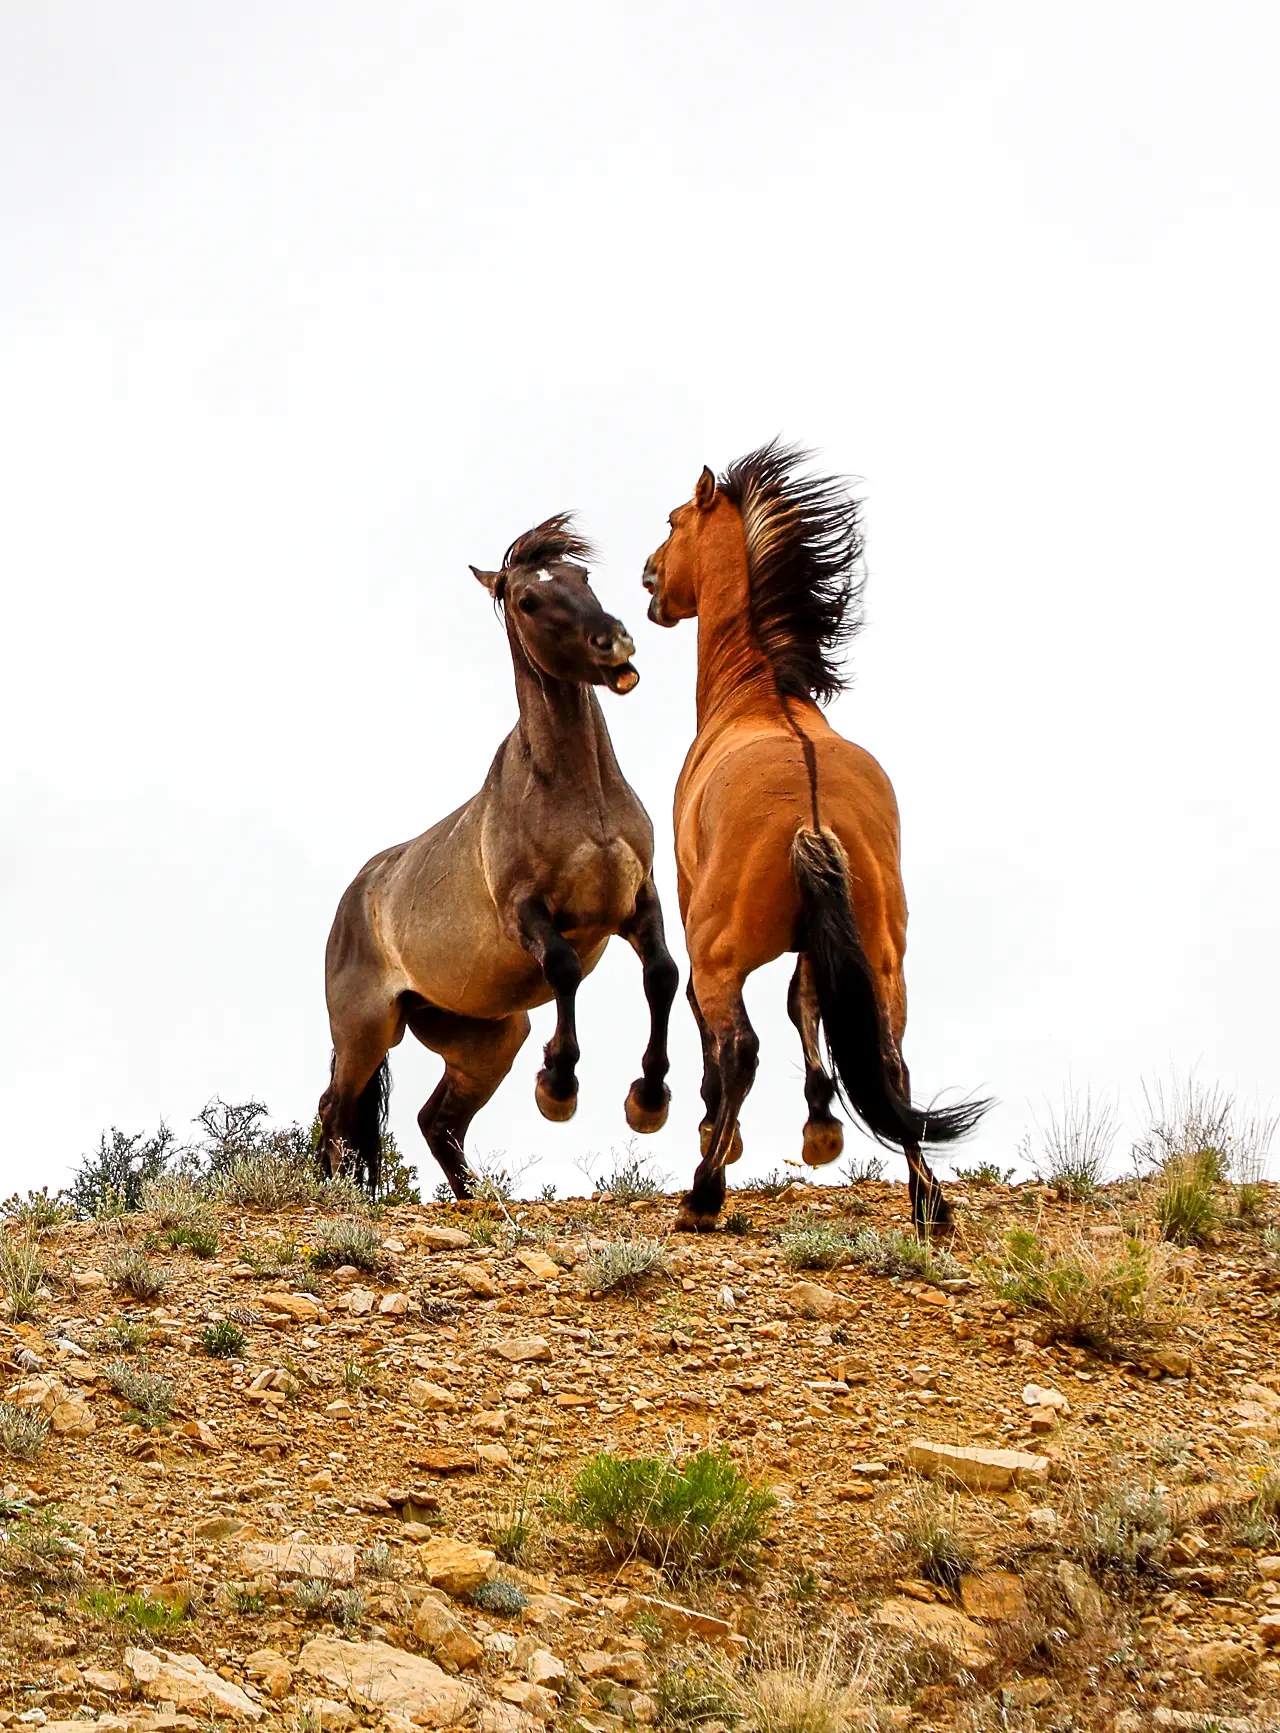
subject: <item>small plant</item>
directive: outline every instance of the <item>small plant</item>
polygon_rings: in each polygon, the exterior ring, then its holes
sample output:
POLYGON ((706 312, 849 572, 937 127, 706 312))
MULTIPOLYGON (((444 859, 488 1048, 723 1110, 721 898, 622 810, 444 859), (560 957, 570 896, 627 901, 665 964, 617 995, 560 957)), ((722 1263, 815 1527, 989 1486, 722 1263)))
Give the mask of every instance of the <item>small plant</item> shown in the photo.
POLYGON ((1218 1223, 1219 1215, 1213 1192, 1214 1183, 1220 1177, 1221 1163, 1217 1151, 1206 1149, 1192 1154, 1170 1157, 1163 1166, 1155 1214, 1164 1237, 1180 1245, 1202 1245, 1218 1223))
POLYGON ((723 1230, 728 1234, 736 1236, 744 1236, 752 1233, 752 1222, 745 1212, 738 1210, 732 1210, 723 1215, 723 1230))
POLYGON ((34 1237, 12 1238, 0 1235, 0 1280, 5 1292, 11 1317, 18 1320, 31 1318, 37 1310, 39 1294, 45 1279, 45 1269, 38 1245, 34 1237))
POLYGON ((882 1181, 887 1170, 887 1164, 881 1156, 872 1153, 861 1156, 851 1156, 842 1162, 837 1170, 846 1185, 854 1186, 882 1181))
POLYGON ((101 1346, 104 1351, 120 1355, 140 1353, 148 1338, 148 1331, 143 1325, 119 1315, 110 1321, 103 1331, 101 1346))
POLYGON ((22 1231, 29 1235, 39 1235, 56 1229, 72 1219, 75 1213, 74 1206, 62 1190, 52 1195, 45 1186, 38 1192, 31 1189, 24 1198, 15 1193, 0 1206, 0 1215, 17 1223, 22 1231))
POLYGON ((314 1269, 328 1269, 349 1266, 372 1275, 382 1274, 387 1268, 387 1259, 382 1250, 379 1232, 366 1222, 347 1219, 325 1224, 309 1254, 310 1263, 314 1269))
POLYGON ((356 1394, 365 1388, 370 1382, 369 1373, 362 1367, 355 1353, 349 1353, 344 1360, 341 1377, 343 1386, 348 1394, 356 1394))
POLYGON ((333 1590, 330 1581, 322 1579, 304 1579, 298 1583, 294 1596, 295 1604, 300 1611, 307 1615, 318 1614, 326 1608, 333 1590))
POLYGON ((379 1580, 392 1580, 400 1574, 392 1549, 386 1541, 379 1540, 372 1543, 362 1554, 359 1567, 362 1574, 368 1577, 379 1580))
POLYGON ((875 1275, 904 1277, 933 1284, 962 1279, 966 1273, 962 1265, 946 1250, 896 1229, 881 1231, 867 1228, 859 1231, 848 1246, 851 1259, 875 1275))
POLYGON ((664 1176, 651 1173, 642 1157, 638 1155, 633 1142, 628 1145, 626 1156, 619 1158, 615 1153, 613 1170, 598 1182, 598 1190, 610 1194, 615 1202, 623 1205, 660 1196, 664 1176))
POLYGON ((1160 1492, 1127 1481, 1107 1492, 1096 1504, 1080 1513, 1081 1551, 1086 1562, 1099 1573, 1133 1578, 1160 1573, 1174 1530, 1174 1517, 1160 1492))
POLYGON ((247 1337, 243 1329, 233 1321, 228 1319, 208 1326, 202 1334, 201 1345, 205 1353, 213 1357, 227 1359, 242 1359, 247 1343, 247 1337))
POLYGON ((954 1494, 944 1498, 934 1490, 916 1493, 910 1504, 906 1523, 900 1537, 901 1549, 911 1556, 920 1574, 952 1594, 958 1592, 961 1579, 973 1566, 975 1554, 971 1544, 956 1528, 958 1507, 954 1494))
POLYGON ((219 1237, 215 1228, 197 1224, 171 1228, 165 1231, 165 1241, 172 1250, 186 1250, 196 1257, 204 1260, 215 1256, 219 1248, 219 1237))
POLYGON ((1010 1183, 1016 1175, 1016 1168, 1003 1169, 996 1163, 986 1161, 975 1167, 957 1167, 953 1170, 955 1179, 978 1188, 986 1188, 1010 1183))
POLYGON ((323 1286, 317 1274, 310 1268, 298 1270, 293 1279, 294 1291, 318 1297, 323 1291, 323 1286))
POLYGON ((577 1473, 564 1511, 571 1522, 601 1536, 614 1558, 639 1552, 677 1580, 702 1572, 733 1572, 747 1567, 754 1559, 777 1501, 771 1491, 750 1482, 726 1451, 705 1450, 681 1463, 660 1457, 623 1458, 605 1450, 587 1461, 577 1473))
POLYGON ((108 1363, 104 1373, 109 1388, 130 1406, 130 1419, 147 1428, 162 1428, 172 1417, 174 1388, 170 1380, 148 1370, 144 1364, 132 1365, 122 1359, 108 1363))
POLYGON ((55 1586, 66 1586, 83 1576, 84 1547, 74 1538, 74 1528, 49 1505, 29 1515, 23 1515, 0 1532, 0 1576, 55 1586))
POLYGON ((551 1203, 555 1201, 557 1196, 557 1188, 554 1182, 546 1182, 540 1188, 537 1195, 537 1201, 544 1203, 551 1203))
POLYGON ((489 1613, 505 1617, 517 1617, 529 1604, 529 1598, 517 1584, 501 1579, 493 1579, 479 1584, 471 1593, 469 1598, 474 1605, 489 1613))
POLYGON ((1027 1138, 1021 1151, 1038 1178, 1064 1200, 1084 1201, 1092 1197, 1104 1181, 1119 1129, 1115 1105, 1109 1098, 1094 1098, 1090 1092, 1065 1092, 1060 1108, 1047 1109, 1044 1125, 1037 1122, 1038 1148, 1027 1138))
POLYGON ((10 1457, 20 1461, 31 1462, 38 1458, 48 1437, 50 1428, 47 1419, 36 1409, 19 1406, 7 1400, 0 1402, 0 1448, 10 1457))
POLYGON ((204 1219, 207 1209, 204 1193, 190 1174, 173 1172, 161 1174, 143 1181, 139 1195, 140 1208, 154 1218, 157 1226, 163 1230, 182 1228, 204 1219))
POLYGON ((742 1717, 734 1676, 720 1658, 705 1651, 681 1650, 672 1654, 658 1672, 653 1689, 657 1726, 666 1733, 701 1733, 704 1728, 722 1727, 732 1729, 738 1726, 742 1717))
POLYGON ((152 1264, 144 1252, 136 1248, 126 1247, 105 1262, 105 1273, 112 1287, 118 1291, 127 1293, 137 1300, 149 1303, 159 1299, 168 1287, 167 1273, 152 1264))
POLYGON ((610 1241, 592 1254, 581 1269, 580 1275, 583 1286, 590 1292, 606 1292, 637 1287, 649 1277, 668 1274, 669 1266, 665 1248, 661 1242, 649 1239, 610 1241))
POLYGON ((334 1623, 342 1630, 348 1633, 358 1628, 366 1618, 368 1602, 364 1593, 359 1587, 352 1587, 345 1590, 335 1591, 328 1598, 326 1609, 334 1623))
POLYGON ((794 1185, 801 1185, 809 1183, 803 1174, 789 1171, 784 1167, 775 1167, 762 1177, 743 1186, 742 1189, 761 1193, 768 1197, 778 1196, 794 1185))
POLYGON ((174 1135, 163 1124, 151 1138, 141 1134, 127 1135, 115 1128, 101 1136, 97 1151, 83 1158, 69 1189, 70 1198, 81 1216, 104 1219, 141 1209, 143 1187, 161 1177, 173 1152, 174 1135))
POLYGON ((792 1579, 788 1588, 789 1599, 801 1604, 807 1604, 816 1598, 819 1586, 817 1574, 809 1567, 797 1573, 792 1579))
POLYGON ((272 1148, 252 1150, 234 1157, 214 1181, 215 1195, 231 1206, 270 1212, 319 1203, 323 1186, 313 1162, 292 1160, 272 1148))
POLYGON ((268 1609, 264 1594, 252 1583, 233 1583, 228 1586, 228 1595, 233 1609, 236 1613, 246 1616, 257 1616, 263 1614, 268 1609))
POLYGON ((80 1603, 81 1609, 91 1616, 115 1622, 122 1622, 154 1635, 175 1635, 187 1616, 181 1607, 137 1593, 124 1594, 116 1589, 93 1589, 83 1596, 80 1603))
POLYGON ((1050 1338, 1084 1345, 1109 1353, 1128 1343, 1140 1341, 1174 1324, 1180 1314, 1167 1249, 1132 1237, 1115 1248, 1076 1239, 1055 1245, 1024 1229, 1008 1233, 998 1255, 982 1264, 983 1275, 999 1296, 1040 1314, 1050 1338))
POLYGON ((789 1267, 797 1269, 832 1269, 849 1260, 853 1242, 841 1229, 807 1212, 797 1212, 780 1237, 783 1259, 789 1267))

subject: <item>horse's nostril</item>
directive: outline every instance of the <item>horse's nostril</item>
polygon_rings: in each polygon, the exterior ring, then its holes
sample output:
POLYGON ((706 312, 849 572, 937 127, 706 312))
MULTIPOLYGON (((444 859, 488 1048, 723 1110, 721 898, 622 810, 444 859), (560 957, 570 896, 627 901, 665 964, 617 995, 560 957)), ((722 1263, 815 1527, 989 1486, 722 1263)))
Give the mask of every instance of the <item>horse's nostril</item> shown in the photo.
POLYGON ((613 648, 614 636, 611 631, 593 633, 590 642, 594 648, 606 652, 613 648))

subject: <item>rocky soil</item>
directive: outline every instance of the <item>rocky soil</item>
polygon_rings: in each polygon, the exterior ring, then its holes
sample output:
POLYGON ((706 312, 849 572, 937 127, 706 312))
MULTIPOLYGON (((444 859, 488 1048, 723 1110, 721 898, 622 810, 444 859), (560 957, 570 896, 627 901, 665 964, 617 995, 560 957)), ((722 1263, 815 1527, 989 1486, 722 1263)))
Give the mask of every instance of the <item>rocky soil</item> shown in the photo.
POLYGON ((957 1189, 962 1225, 954 1250, 968 1274, 939 1284, 873 1275, 854 1263, 810 1271, 789 1266, 778 1237, 797 1208, 858 1228, 906 1225, 902 1187, 866 1185, 730 1195, 740 1231, 670 1242, 669 1268, 630 1292, 593 1293, 582 1275, 594 1242, 666 1236, 674 1199, 394 1208, 376 1218, 383 1268, 310 1271, 306 1254, 324 1230, 316 1212, 214 1214, 219 1246, 206 1260, 157 1242, 150 1254, 169 1284, 151 1305, 113 1289, 106 1274, 121 1245, 158 1232, 146 1215, 56 1227, 41 1239, 47 1281, 30 1321, 0 1320, 6 1401, 45 1414, 52 1430, 34 1462, 1 1458, 0 1724, 197 1729, 223 1718, 268 1729, 439 1726, 531 1733, 550 1726, 614 1733, 635 1724, 719 1733, 760 1693, 752 1677, 840 1674, 836 1718, 774 1716, 769 1733, 849 1727, 1280 1728, 1280 1543, 1259 1490, 1280 1457, 1280 1256, 1255 1224, 1178 1258, 1186 1299, 1176 1324, 1119 1357, 1047 1339, 1041 1319, 994 1296, 979 1272, 981 1248, 1018 1223, 1103 1239, 1118 1234, 1115 1198, 1066 1206, 1036 1186, 957 1189), (647 1559, 617 1555, 546 1502, 594 1452, 681 1454, 720 1446, 778 1497, 763 1553, 748 1574, 669 1577, 647 1559), (1175 1518, 1149 1559, 1109 1570, 1087 1543, 1090 1518, 1135 1486, 1175 1518), (172 1415, 142 1425, 107 1376, 120 1359, 171 1382, 172 1415), (965 1541, 956 1571, 930 1570, 911 1538, 925 1521, 965 1541), (54 1568, 35 1568, 17 1540, 44 1516, 72 1547, 54 1568), (204 1331, 227 1319, 246 1339, 233 1360, 205 1352, 204 1331), (701 1709, 679 1687, 693 1678, 739 1684, 701 1709), (139 1325, 137 1352, 121 1354, 121 1318, 139 1325))

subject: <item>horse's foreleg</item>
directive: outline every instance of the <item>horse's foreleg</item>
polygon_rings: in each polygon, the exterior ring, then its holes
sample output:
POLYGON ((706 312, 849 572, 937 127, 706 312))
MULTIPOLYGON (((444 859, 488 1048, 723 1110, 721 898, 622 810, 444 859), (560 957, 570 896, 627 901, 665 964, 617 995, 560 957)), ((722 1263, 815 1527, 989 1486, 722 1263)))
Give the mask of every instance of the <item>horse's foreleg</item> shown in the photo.
POLYGON ((578 1089, 576 1067, 580 1054, 576 1033, 576 994, 582 978, 582 963, 571 945, 557 929, 545 904, 539 899, 530 899, 521 904, 516 914, 522 943, 543 969, 544 976, 555 995, 557 1010, 557 1028, 544 1050, 544 1064, 536 1080, 536 1102, 544 1117, 557 1122, 568 1121, 576 1110, 578 1089))
POLYGON ((679 982, 679 971, 666 946, 661 907, 651 876, 640 889, 632 917, 620 930, 636 952, 642 964, 644 989, 650 1013, 650 1039, 642 1060, 642 1076, 633 1082, 625 1103, 626 1119, 632 1130, 642 1133, 656 1132, 666 1121, 671 1096, 665 1081, 669 1069, 668 1036, 670 1013, 679 982))
POLYGON ((410 1016, 410 1026, 423 1043, 446 1058, 446 1069, 441 1081, 418 1115, 418 1125, 455 1196, 463 1199, 473 1194, 474 1180, 464 1155, 464 1137, 475 1114, 485 1105, 507 1074, 529 1031, 529 1019, 524 1012, 493 1021, 465 1018, 432 1011, 410 1016))
POLYGON ((800 1036, 805 1064, 805 1096, 809 1111, 803 1134, 802 1158, 807 1165, 819 1167, 836 1160, 843 1151, 843 1126, 830 1110, 835 1091, 834 1082, 822 1064, 818 1041, 819 1011, 812 967, 806 955, 801 951, 789 988, 787 1003, 788 1013, 800 1036))
POLYGON ((714 1059, 719 1073, 720 1095, 709 1138, 691 1188, 681 1203, 675 1225, 677 1229, 706 1231, 713 1227, 725 1199, 724 1167, 738 1135, 737 1118, 755 1076, 759 1042, 746 1014, 741 977, 704 966, 695 958, 693 968, 693 989, 714 1046, 714 1059))

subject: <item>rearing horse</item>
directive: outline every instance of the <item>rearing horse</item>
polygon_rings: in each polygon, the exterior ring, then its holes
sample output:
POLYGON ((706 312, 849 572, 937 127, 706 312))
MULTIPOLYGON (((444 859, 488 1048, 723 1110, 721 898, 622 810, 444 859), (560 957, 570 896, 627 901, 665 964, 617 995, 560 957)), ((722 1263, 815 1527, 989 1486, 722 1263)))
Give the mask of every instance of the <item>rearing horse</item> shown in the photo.
POLYGON ((921 1229, 946 1223, 950 1211, 920 1145, 949 1142, 970 1131, 988 1104, 979 1101, 927 1112, 913 1106, 901 1045, 907 1015, 903 971, 907 913, 899 866, 899 819, 892 787, 876 760, 832 730, 818 706, 844 687, 835 654, 859 627, 860 586, 853 578, 862 547, 857 504, 838 481, 799 475, 805 455, 775 442, 734 463, 720 480, 705 466, 691 500, 670 513, 670 535, 644 567, 650 620, 667 627, 692 616, 698 619, 697 732, 677 785, 674 816, 679 898, 692 970, 688 996, 701 1032, 704 1062, 701 1162, 679 1212, 677 1228, 711 1229, 725 1198, 724 1166, 742 1154, 738 1115, 755 1075, 759 1045, 742 1000, 745 978, 786 951, 799 952, 787 1004, 804 1049, 807 1114, 802 1153, 807 1165, 824 1166, 842 1153, 843 1128, 830 1109, 836 1086, 819 1055, 820 1026, 842 1095, 872 1133, 905 1149, 914 1222, 921 1229))
POLYGON ((634 1131, 655 1132, 667 1117, 667 1021, 680 976, 665 944, 661 910, 652 875, 653 831, 648 815, 618 767, 594 685, 627 694, 637 684, 632 642, 619 621, 603 611, 580 563, 592 550, 559 515, 514 541, 497 572, 473 571, 502 612, 520 705, 518 723, 499 748, 480 792, 420 837, 380 853, 363 868, 340 901, 326 951, 326 990, 334 1047, 332 1079, 320 1102, 321 1158, 333 1173, 348 1159, 376 1192, 388 1077, 386 1054, 409 1030, 445 1060, 444 1077, 418 1116, 419 1127, 457 1197, 471 1191, 462 1142, 471 1120, 506 1076, 529 1031, 528 1008, 556 998, 558 1018, 537 1082, 536 1101, 545 1118, 564 1122, 577 1108, 575 993, 616 932, 626 938, 640 958, 651 1017, 650 1041, 624 1109, 634 1131))

